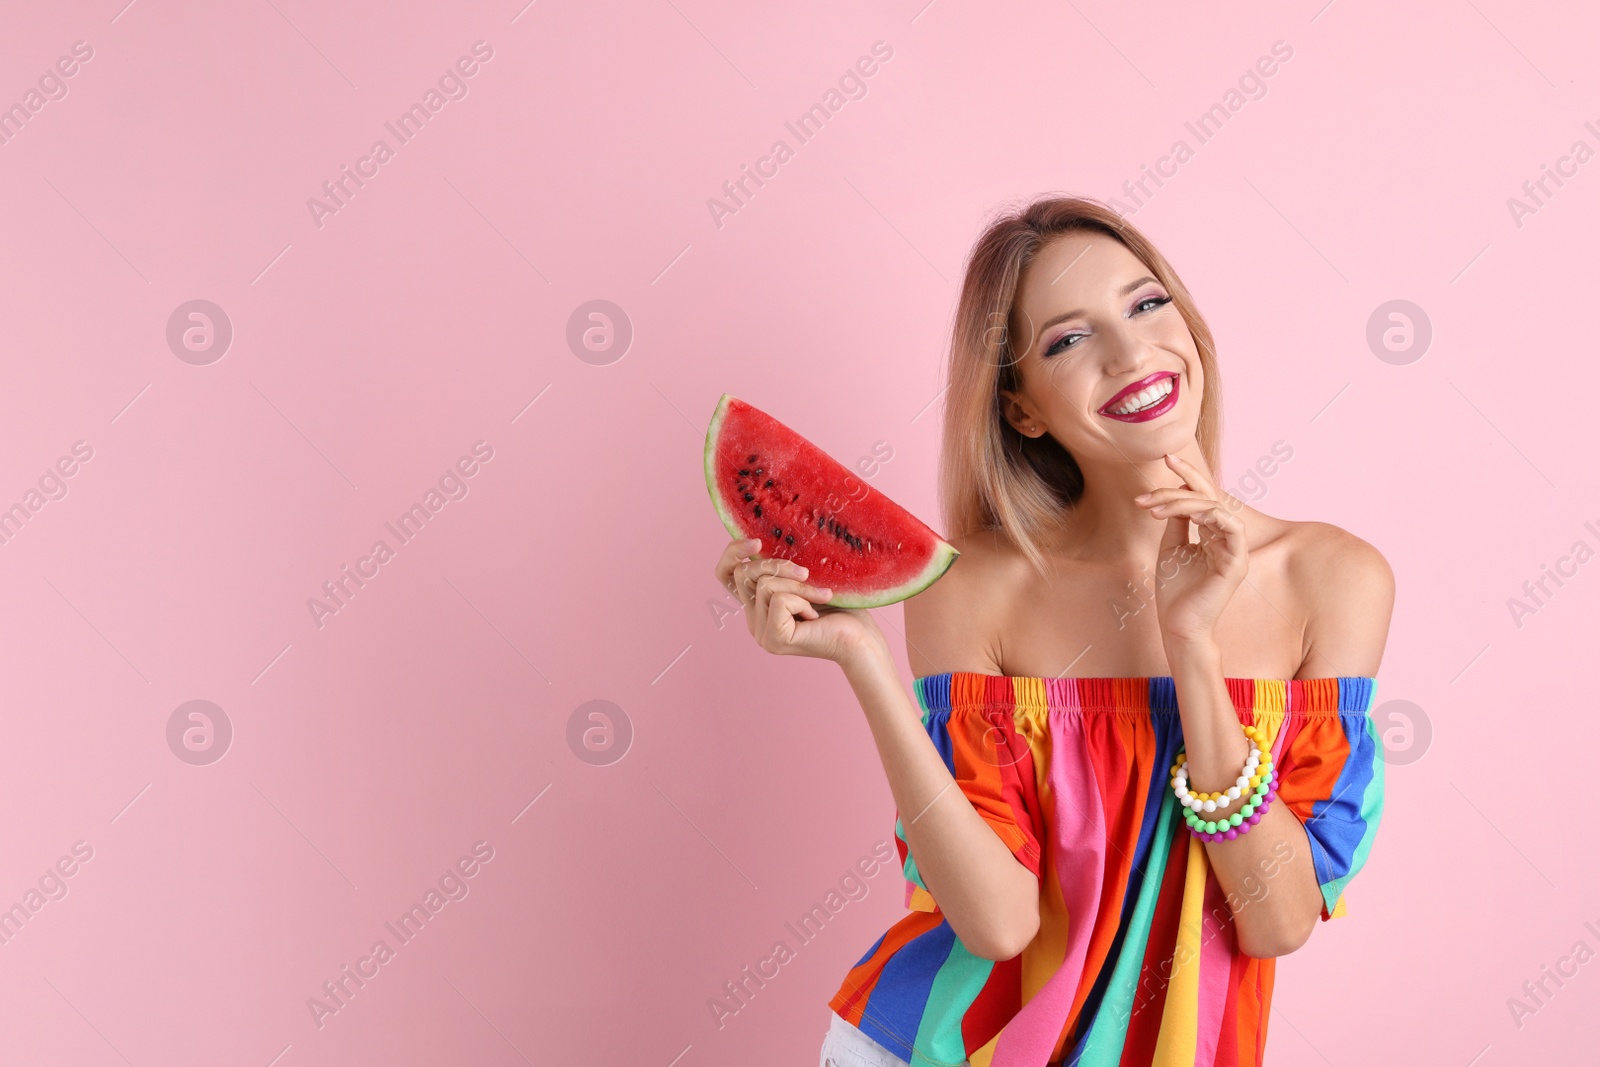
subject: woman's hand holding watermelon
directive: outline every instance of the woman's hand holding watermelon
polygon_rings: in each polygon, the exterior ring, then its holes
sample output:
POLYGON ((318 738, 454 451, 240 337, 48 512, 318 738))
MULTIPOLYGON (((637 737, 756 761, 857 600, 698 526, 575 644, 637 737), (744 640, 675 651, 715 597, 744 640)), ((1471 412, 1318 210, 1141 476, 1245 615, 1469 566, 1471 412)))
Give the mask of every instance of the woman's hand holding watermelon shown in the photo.
POLYGON ((827 607, 831 590, 806 583, 807 571, 790 560, 759 558, 760 539, 730 541, 718 562, 714 572, 719 582, 742 601, 749 631, 763 649, 777 655, 797 655, 832 660, 844 666, 866 652, 888 652, 888 644, 869 612, 827 607))

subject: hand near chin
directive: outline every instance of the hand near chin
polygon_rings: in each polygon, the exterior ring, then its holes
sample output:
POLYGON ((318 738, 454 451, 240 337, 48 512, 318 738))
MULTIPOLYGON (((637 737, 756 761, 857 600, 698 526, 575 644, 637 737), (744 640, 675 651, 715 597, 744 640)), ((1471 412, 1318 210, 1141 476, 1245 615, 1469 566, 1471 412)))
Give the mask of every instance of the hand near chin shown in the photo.
POLYGON ((1163 640, 1169 644, 1211 640, 1222 612, 1250 569, 1244 521, 1223 505, 1228 498, 1205 469, 1170 453, 1165 462, 1184 482, 1179 488, 1160 488, 1135 498, 1135 503, 1148 509, 1153 516, 1168 520, 1157 558, 1155 597, 1163 640), (1189 543, 1189 525, 1194 522, 1199 532, 1198 544, 1189 543))

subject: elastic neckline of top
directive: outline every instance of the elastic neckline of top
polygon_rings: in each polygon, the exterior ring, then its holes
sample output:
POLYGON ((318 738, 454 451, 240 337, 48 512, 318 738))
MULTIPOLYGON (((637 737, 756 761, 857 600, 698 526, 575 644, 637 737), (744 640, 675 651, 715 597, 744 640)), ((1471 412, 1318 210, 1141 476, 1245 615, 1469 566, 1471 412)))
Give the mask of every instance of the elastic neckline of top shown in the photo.
MULTIPOLYGON (((1178 712, 1174 677, 1170 676, 1112 677, 1038 677, 955 671, 914 678, 915 694, 925 710, 946 712, 961 709, 1017 708, 1039 711, 1119 711, 1178 712)), ((1365 676, 1332 676, 1319 678, 1297 679, 1224 677, 1224 682, 1236 709, 1243 712, 1283 712, 1296 714, 1369 712, 1375 692, 1377 678, 1365 676)))

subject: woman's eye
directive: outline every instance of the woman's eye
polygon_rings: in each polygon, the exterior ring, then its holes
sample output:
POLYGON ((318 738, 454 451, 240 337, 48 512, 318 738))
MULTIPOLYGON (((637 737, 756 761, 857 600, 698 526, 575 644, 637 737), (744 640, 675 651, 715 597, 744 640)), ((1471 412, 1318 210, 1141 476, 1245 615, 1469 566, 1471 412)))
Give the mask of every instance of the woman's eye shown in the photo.
POLYGON ((1052 343, 1045 351, 1044 355, 1048 357, 1056 354, 1071 346, 1067 342, 1085 335, 1078 333, 1071 333, 1062 336, 1052 343))
MULTIPOLYGON (((1062 336, 1052 343, 1044 352, 1045 357, 1051 356, 1073 346, 1069 342, 1087 335, 1080 333, 1070 333, 1062 336)), ((1134 307, 1135 311, 1155 310, 1172 302, 1172 296, 1152 296, 1139 301, 1134 307)))

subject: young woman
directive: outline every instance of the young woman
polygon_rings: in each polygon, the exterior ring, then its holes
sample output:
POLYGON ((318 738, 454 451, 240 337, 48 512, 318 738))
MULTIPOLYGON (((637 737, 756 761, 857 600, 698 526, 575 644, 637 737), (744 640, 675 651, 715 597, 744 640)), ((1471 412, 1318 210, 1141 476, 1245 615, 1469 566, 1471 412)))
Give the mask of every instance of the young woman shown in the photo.
POLYGON ((1135 227, 1093 200, 1046 198, 998 219, 977 241, 965 274, 951 349, 940 478, 944 524, 961 557, 935 585, 905 603, 905 641, 914 683, 909 694, 872 614, 827 608, 828 592, 787 559, 761 557, 756 540, 729 544, 715 573, 744 603, 748 629, 766 651, 839 662, 867 718, 897 807, 896 833, 910 911, 863 954, 833 996, 822 1066, 1260 1065, 1264 1052, 1276 958, 1303 945, 1319 922, 1344 914, 1343 889, 1366 862, 1383 808, 1383 759, 1370 708, 1394 599, 1392 570, 1372 545, 1328 523, 1273 518, 1226 493, 1217 482, 1221 385, 1211 334, 1174 269, 1135 227))

